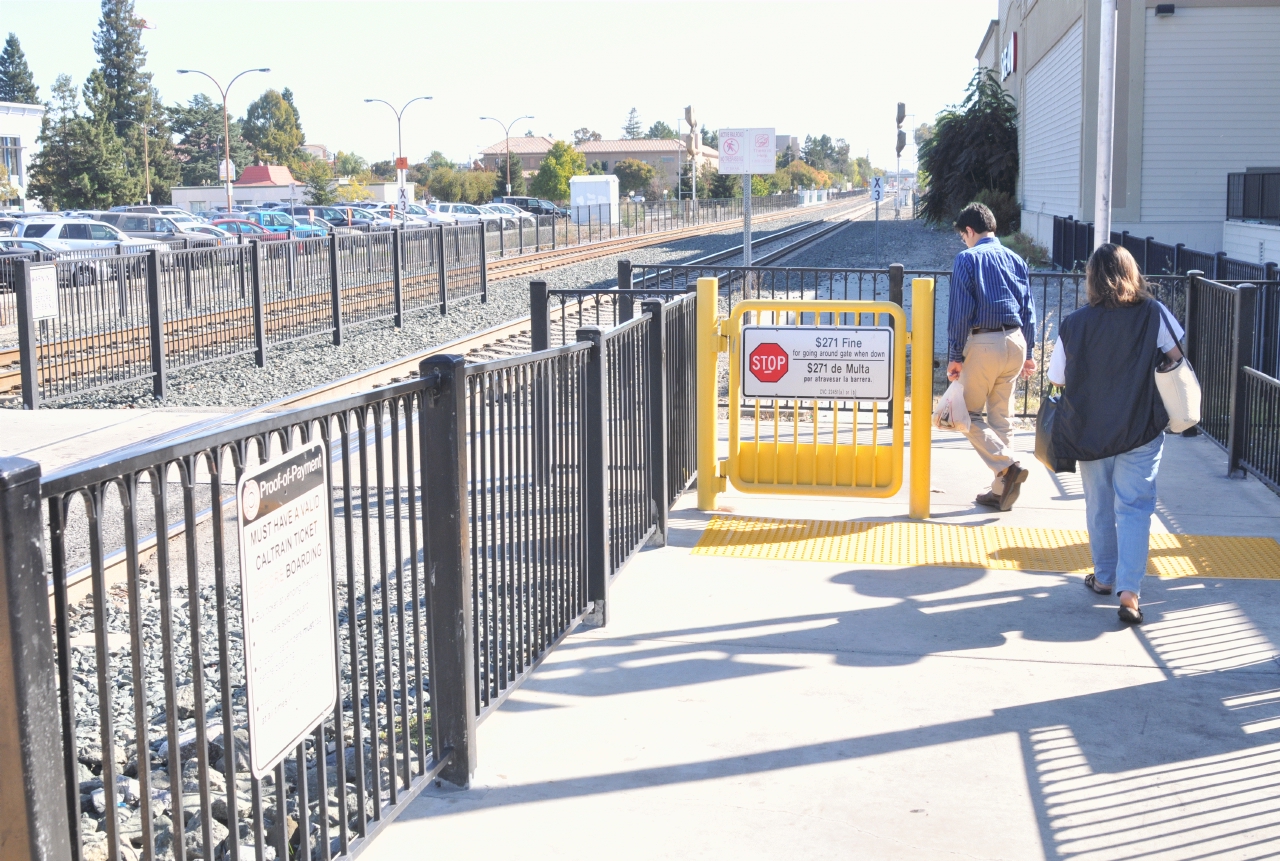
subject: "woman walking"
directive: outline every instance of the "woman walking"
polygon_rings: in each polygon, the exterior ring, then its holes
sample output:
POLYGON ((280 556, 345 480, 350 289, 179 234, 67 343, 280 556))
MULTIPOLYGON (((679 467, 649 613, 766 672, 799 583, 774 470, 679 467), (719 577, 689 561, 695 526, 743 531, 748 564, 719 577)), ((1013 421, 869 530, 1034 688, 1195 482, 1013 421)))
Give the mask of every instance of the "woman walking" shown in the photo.
POLYGON ((1052 434, 1058 453, 1078 460, 1085 494, 1087 524, 1094 571, 1084 582, 1096 593, 1106 595, 1118 592, 1120 620, 1130 624, 1141 624, 1140 591, 1148 560, 1150 524, 1156 501, 1156 477, 1161 459, 1164 432, 1169 420, 1155 384, 1155 372, 1175 366, 1183 357, 1177 345, 1184 332, 1170 312, 1149 293, 1133 256, 1122 247, 1106 243, 1093 253, 1086 267, 1087 304, 1063 319, 1048 370, 1049 381, 1064 388, 1052 434))

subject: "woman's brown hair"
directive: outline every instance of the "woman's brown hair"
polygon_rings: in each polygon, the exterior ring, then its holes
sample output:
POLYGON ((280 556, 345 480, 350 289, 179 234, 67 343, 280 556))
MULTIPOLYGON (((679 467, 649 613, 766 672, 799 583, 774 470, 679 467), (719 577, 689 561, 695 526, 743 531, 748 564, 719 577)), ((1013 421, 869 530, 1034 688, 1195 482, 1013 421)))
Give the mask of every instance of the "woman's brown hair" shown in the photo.
POLYGON ((1086 292, 1089 305, 1100 305, 1107 308, 1115 308, 1135 305, 1151 297, 1135 259, 1126 248, 1108 243, 1099 247, 1090 257, 1086 266, 1086 292))

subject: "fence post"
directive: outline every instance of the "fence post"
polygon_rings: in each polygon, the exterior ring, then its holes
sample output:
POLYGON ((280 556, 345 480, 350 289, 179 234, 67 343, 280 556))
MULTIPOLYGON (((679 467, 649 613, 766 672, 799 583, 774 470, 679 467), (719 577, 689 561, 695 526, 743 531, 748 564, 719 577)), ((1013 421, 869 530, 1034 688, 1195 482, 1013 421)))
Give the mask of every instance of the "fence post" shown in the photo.
POLYGON ((403 327, 403 298, 402 267, 401 229, 398 225, 391 228, 393 279, 393 326, 398 329, 403 327))
POLYGON ((1264 280, 1269 281, 1273 281, 1280 280, 1280 267, 1274 262, 1265 263, 1264 280))
POLYGON ((444 225, 437 227, 436 243, 438 278, 438 285, 440 297, 440 312, 442 316, 447 314, 448 309, 447 296, 447 271, 445 254, 444 225))
POLYGON ((46 576, 43 569, 40 481, 40 464, 20 458, 0 458, 0 771, 5 777, 0 783, 0 845, 5 859, 17 861, 69 861, 72 857, 68 803, 59 722, 51 717, 59 713, 46 576))
POLYGON ((1181 243, 1176 243, 1174 247, 1174 259, 1173 274, 1182 274, 1183 265, 1182 258, 1182 254, 1185 244, 1181 243))
POLYGON ((148 250, 146 259, 147 275, 147 292, 151 361, 153 376, 153 396, 157 399, 163 399, 167 392, 167 381, 164 330, 164 298, 160 286, 160 267, 159 250, 153 247, 148 250))
POLYGON ((1218 281, 1222 278, 1223 262, 1226 259, 1227 255, 1225 251, 1218 251, 1214 257, 1214 266, 1212 280, 1218 281))
POLYGON ((1231 374, 1229 400, 1228 477, 1244 479, 1248 475, 1239 464, 1245 453, 1245 437, 1248 411, 1243 403, 1245 382, 1244 366, 1252 362, 1254 343, 1258 288, 1251 284, 1237 286, 1234 296, 1235 308, 1233 334, 1231 350, 1231 374))
POLYGON ((619 260, 618 265, 617 288, 623 290, 632 289, 634 283, 633 278, 633 263, 629 260, 619 260))
POLYGON ((432 502, 424 507, 424 545, 427 570, 428 653, 434 724, 442 754, 450 760, 439 776, 457 786, 466 788, 476 765, 476 723, 477 701, 473 647, 472 586, 470 567, 466 415, 466 364, 463 356, 441 355, 425 358, 418 367, 423 385, 420 407, 420 447, 423 498, 432 502))
MULTIPOLYGON (((889 301, 902 307, 904 303, 904 271, 905 267, 901 264, 890 264, 889 269, 889 301)), ((890 401, 887 405, 886 417, 887 421, 887 427, 893 428, 894 403, 890 401)))
POLYGON ((329 269, 331 301, 332 329, 332 345, 341 346, 343 339, 342 304, 339 259, 339 250, 338 237, 336 233, 329 235, 329 269))
POLYGON ((16 308, 20 361, 20 376, 24 409, 32 410, 38 409, 40 400, 37 369, 37 345, 36 328, 32 309, 30 261, 20 260, 16 262, 16 308))
POLYGON ((481 290, 480 295, 480 303, 487 303, 487 227, 484 221, 479 222, 480 239, 479 262, 479 273, 481 290))
POLYGON ((255 364, 259 367, 265 367, 266 351, 265 322, 261 276, 261 241, 253 237, 250 241, 251 250, 250 254, 252 290, 252 301, 255 343, 255 364))
POLYGON ((592 326, 577 329, 576 341, 591 341, 592 347, 586 369, 583 424, 585 445, 583 475, 585 503, 587 597, 593 606, 584 619, 585 624, 602 627, 608 623, 607 602, 609 579, 608 497, 606 431, 605 350, 603 329, 592 326))
POLYGON ((647 299, 642 302, 642 313, 649 313, 648 378, 650 405, 648 420, 650 425, 650 448, 651 482, 656 531, 651 543, 656 546, 666 546, 668 523, 668 435, 665 348, 665 323, 664 302, 660 299, 647 299))
POLYGON ((1143 274, 1164 274, 1162 273, 1153 273, 1151 270, 1151 257, 1152 245, 1155 240, 1153 236, 1146 236, 1144 242, 1143 274))
POLYGON ((546 280, 534 280, 529 282, 530 296, 531 340, 531 348, 533 352, 537 352, 549 349, 550 331, 549 306, 546 280))

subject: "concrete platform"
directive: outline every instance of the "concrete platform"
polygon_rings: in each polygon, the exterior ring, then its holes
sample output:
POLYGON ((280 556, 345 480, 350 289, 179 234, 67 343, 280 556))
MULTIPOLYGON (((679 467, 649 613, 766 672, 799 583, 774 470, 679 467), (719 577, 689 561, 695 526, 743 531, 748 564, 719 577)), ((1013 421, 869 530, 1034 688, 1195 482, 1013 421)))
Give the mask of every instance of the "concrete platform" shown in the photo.
POLYGON ((84 410, 76 409, 0 410, 0 456, 17 456, 41 462, 43 474, 49 474, 63 467, 92 456, 184 429, 196 429, 234 411, 230 409, 183 409, 118 409, 84 410))
MULTIPOLYGON (((576 631, 479 729, 479 766, 469 791, 429 788, 363 855, 372 861, 412 858, 474 846, 477 836, 502 835, 527 859, 591 856, 615 859, 1242 859, 1280 856, 1280 582, 1255 580, 1147 580, 1144 587, 1145 626, 1130 629, 1117 621, 1114 599, 1092 595, 1075 575, 982 569, 877 567, 690 556, 709 515, 695 510, 691 493, 672 514, 671 545, 641 552, 613 583, 608 628, 576 631)), ((1208 440, 1168 437, 1156 530, 1280 537, 1280 499, 1254 481, 1228 481, 1221 452, 1208 440)), ((934 516, 958 522, 1085 527, 1079 484, 1055 480, 1037 464, 1015 511, 1002 515, 969 503, 984 481, 983 467, 961 437, 942 437, 934 450, 934 516)), ((850 503, 724 494, 722 508, 760 516, 844 519, 906 516, 905 499, 850 503)))

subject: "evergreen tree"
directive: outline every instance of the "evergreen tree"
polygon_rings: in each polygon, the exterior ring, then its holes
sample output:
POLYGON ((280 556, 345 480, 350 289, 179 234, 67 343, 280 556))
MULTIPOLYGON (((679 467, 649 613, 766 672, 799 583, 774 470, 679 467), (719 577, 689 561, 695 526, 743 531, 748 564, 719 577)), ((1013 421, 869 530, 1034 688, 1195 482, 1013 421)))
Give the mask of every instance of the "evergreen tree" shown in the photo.
MULTIPOLYGON (((196 94, 186 106, 176 104, 166 109, 170 130, 180 138, 175 148, 175 158, 180 170, 181 184, 193 186, 218 183, 219 165, 224 155, 222 106, 203 94, 196 94)), ((252 157, 250 148, 243 138, 240 121, 233 119, 230 123, 231 148, 230 152, 232 163, 240 168, 248 164, 252 157)))
POLYGON ((10 31, 0 56, 0 101, 25 104, 39 104, 38 89, 16 35, 10 31))
POLYGON ((304 140, 296 113, 280 92, 269 88, 263 95, 249 105, 243 124, 243 135, 252 147, 255 161, 279 164, 287 164, 295 160, 304 140))
MULTIPOLYGON (((523 165, 518 155, 512 153, 510 157, 511 196, 521 196, 525 194, 527 188, 523 172, 523 165)), ((507 177, 507 157, 505 152, 498 156, 496 172, 497 176, 494 197, 500 197, 507 195, 506 187, 507 177)))
POLYGON ((147 97, 150 92, 151 74, 143 71, 146 59, 146 52, 141 43, 141 31, 145 22, 135 14, 133 0, 101 0, 101 17, 98 30, 94 36, 94 45, 99 61, 107 120, 112 123, 117 136, 126 136, 130 124, 142 121, 145 114, 147 97))
POLYGON ((42 128, 38 141, 41 148, 31 165, 29 190, 48 209, 84 208, 101 209, 139 199, 140 183, 132 170, 127 149, 107 117, 106 106, 111 102, 102 77, 95 72, 85 86, 86 100, 99 114, 86 117, 80 113, 75 89, 69 76, 60 75, 54 85, 52 102, 42 121, 42 128))
POLYGON ((300 120, 300 114, 294 100, 294 95, 290 88, 286 87, 280 93, 281 97, 289 106, 293 111, 293 117, 294 127, 300 139, 300 145, 305 142, 305 137, 300 120))
POLYGON ((648 131, 642 136, 646 139, 659 139, 678 140, 678 135, 670 126, 663 121, 659 120, 652 124, 648 131))
POLYGON ((626 139, 637 139, 642 137, 643 133, 643 129, 637 109, 633 107, 629 112, 627 121, 623 129, 623 137, 626 139))

